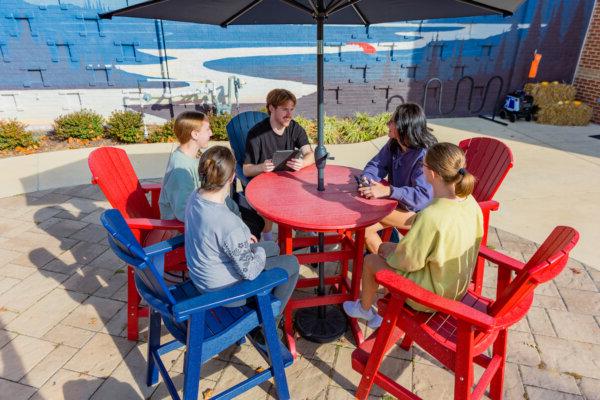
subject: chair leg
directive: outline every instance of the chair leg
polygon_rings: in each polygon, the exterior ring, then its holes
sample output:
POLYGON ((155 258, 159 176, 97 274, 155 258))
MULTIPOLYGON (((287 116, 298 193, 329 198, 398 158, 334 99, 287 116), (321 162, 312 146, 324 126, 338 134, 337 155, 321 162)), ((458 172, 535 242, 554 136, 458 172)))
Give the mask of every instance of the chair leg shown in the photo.
POLYGON ((493 378, 491 382, 490 391, 490 396, 492 400, 501 400, 503 397, 503 388, 505 368, 506 362, 507 340, 507 331, 503 329, 499 334, 494 344, 493 349, 493 356, 499 355, 502 359, 501 364, 493 378))
POLYGON ((472 396, 472 388, 474 379, 473 362, 473 343, 474 335, 472 326, 465 322, 459 320, 458 329, 458 334, 456 348, 456 355, 454 372, 455 374, 454 398, 462 400, 471 400, 472 396))
POLYGON ((141 298, 135 285, 134 274, 134 270, 132 266, 127 266, 127 273, 128 274, 127 281, 127 334, 128 340, 137 341, 139 337, 139 315, 140 311, 139 308, 141 298))
POLYGON ((413 340, 407 335, 405 335, 405 336, 400 344, 400 346, 403 350, 408 351, 409 351, 413 343, 413 340))
POLYGON ((263 331, 265 336, 270 363, 275 383, 276 390, 279 400, 285 400, 290 399, 290 397, 281 350, 276 328, 275 321, 269 299, 271 294, 265 293, 257 296, 259 308, 259 320, 263 325, 263 331))
POLYGON ((380 366, 387 351, 390 347, 392 343, 393 337, 392 333, 395 328, 398 316, 397 311, 405 300, 399 301, 397 297, 393 297, 389 304, 383 320, 383 322, 377 333, 376 339, 366 365, 362 373, 362 375, 355 397, 360 400, 363 400, 367 398, 373 385, 380 366))
POLYGON ((153 354, 154 350, 160 346, 161 330, 161 318, 159 314, 150 309, 148 345, 148 361, 146 379, 147 386, 152 386, 158 382, 158 369, 153 354))
POLYGON ((184 367, 183 372, 184 376, 183 391, 183 400, 197 400, 199 393, 200 376, 201 370, 202 348, 202 343, 204 336, 205 312, 200 312, 191 316, 188 322, 187 334, 186 351, 184 358, 184 367))

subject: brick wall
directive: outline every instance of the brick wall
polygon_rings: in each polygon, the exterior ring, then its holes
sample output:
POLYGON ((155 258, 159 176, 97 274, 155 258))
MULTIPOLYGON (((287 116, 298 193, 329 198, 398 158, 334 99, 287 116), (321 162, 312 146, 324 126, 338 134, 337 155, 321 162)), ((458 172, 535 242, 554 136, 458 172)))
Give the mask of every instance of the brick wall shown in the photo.
POLYGON ((597 1, 595 6, 579 62, 574 82, 577 88, 578 94, 578 98, 590 105, 593 109, 593 122, 600 123, 600 1, 597 1))

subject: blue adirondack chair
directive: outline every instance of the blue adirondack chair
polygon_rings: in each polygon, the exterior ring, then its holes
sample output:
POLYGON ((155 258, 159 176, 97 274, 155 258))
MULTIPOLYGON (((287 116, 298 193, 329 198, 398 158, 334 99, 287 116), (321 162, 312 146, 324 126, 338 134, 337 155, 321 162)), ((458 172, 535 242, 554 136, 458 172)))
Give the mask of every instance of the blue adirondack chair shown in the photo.
POLYGON ((255 328, 261 326, 266 340, 266 351, 256 345, 258 350, 269 363, 269 368, 210 398, 215 399, 230 399, 273 377, 279 399, 290 399, 284 368, 292 364, 292 356, 278 338, 274 316, 278 315, 281 304, 271 293, 273 288, 287 280, 285 271, 277 268, 263 272, 254 281, 243 281, 224 290, 200 294, 191 281, 168 287, 162 277, 165 253, 184 245, 183 235, 145 248, 141 247, 118 210, 113 209, 103 212, 101 222, 108 232, 108 240, 112 249, 119 258, 135 268, 135 278, 137 289, 150 307, 148 349, 147 386, 156 384, 160 373, 173 399, 181 399, 160 356, 185 345, 183 394, 184 400, 196 400, 198 396, 201 366, 213 356, 235 344, 243 342, 246 335, 255 328), (161 320, 175 339, 161 345, 161 320), (239 307, 223 307, 224 305, 247 298, 246 305, 239 307))
POLYGON ((265 119, 268 115, 262 112, 247 111, 239 114, 232 118, 226 127, 230 144, 234 152, 237 161, 236 170, 236 175, 244 188, 248 183, 248 179, 244 176, 242 167, 243 165, 245 156, 246 140, 248 132, 255 124, 265 119))

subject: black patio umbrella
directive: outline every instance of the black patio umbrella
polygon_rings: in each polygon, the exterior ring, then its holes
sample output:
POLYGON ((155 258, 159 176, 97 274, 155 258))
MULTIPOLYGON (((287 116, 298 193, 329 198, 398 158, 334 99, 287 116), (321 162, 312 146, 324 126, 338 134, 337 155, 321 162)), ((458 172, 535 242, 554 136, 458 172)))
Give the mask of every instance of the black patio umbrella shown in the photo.
POLYGON ((500 14, 506 16, 511 15, 524 0, 338 0, 151 0, 99 15, 107 20, 114 16, 159 19, 217 25, 224 27, 232 25, 305 24, 317 24, 317 113, 318 143, 315 153, 316 165, 318 169, 318 190, 324 190, 324 170, 328 153, 325 148, 323 132, 324 116, 323 32, 324 24, 368 25, 378 23, 500 14))
MULTIPOLYGON (((318 171, 318 191, 324 191, 324 170, 328 154, 324 146, 324 66, 323 51, 324 24, 366 25, 389 22, 502 14, 500 15, 510 16, 524 0, 310 0, 151 0, 99 15, 103 19, 115 16, 159 19, 217 25, 225 28, 230 25, 309 24, 317 24, 317 112, 318 144, 314 154, 318 171)), ((339 337, 345 330, 345 317, 337 307, 330 308, 327 312, 323 306, 318 308, 318 313, 313 309, 302 309, 296 315, 296 323, 303 336, 314 341, 327 342, 339 337), (327 320, 337 322, 326 324, 327 320)), ((319 263, 319 295, 324 295, 325 288, 323 263, 319 263)), ((319 251, 324 252, 324 234, 319 232, 319 251)))

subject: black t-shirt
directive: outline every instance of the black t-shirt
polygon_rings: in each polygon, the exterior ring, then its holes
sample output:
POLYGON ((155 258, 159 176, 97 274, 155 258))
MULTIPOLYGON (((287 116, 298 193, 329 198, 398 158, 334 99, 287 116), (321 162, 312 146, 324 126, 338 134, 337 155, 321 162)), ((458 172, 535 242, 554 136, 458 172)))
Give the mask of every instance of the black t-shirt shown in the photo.
POLYGON ((267 117, 249 130, 246 145, 244 164, 260 164, 268 159, 272 159, 274 153, 278 150, 293 150, 301 148, 309 143, 307 135, 304 129, 296 122, 292 120, 281 136, 275 133, 270 124, 270 119, 267 117))

